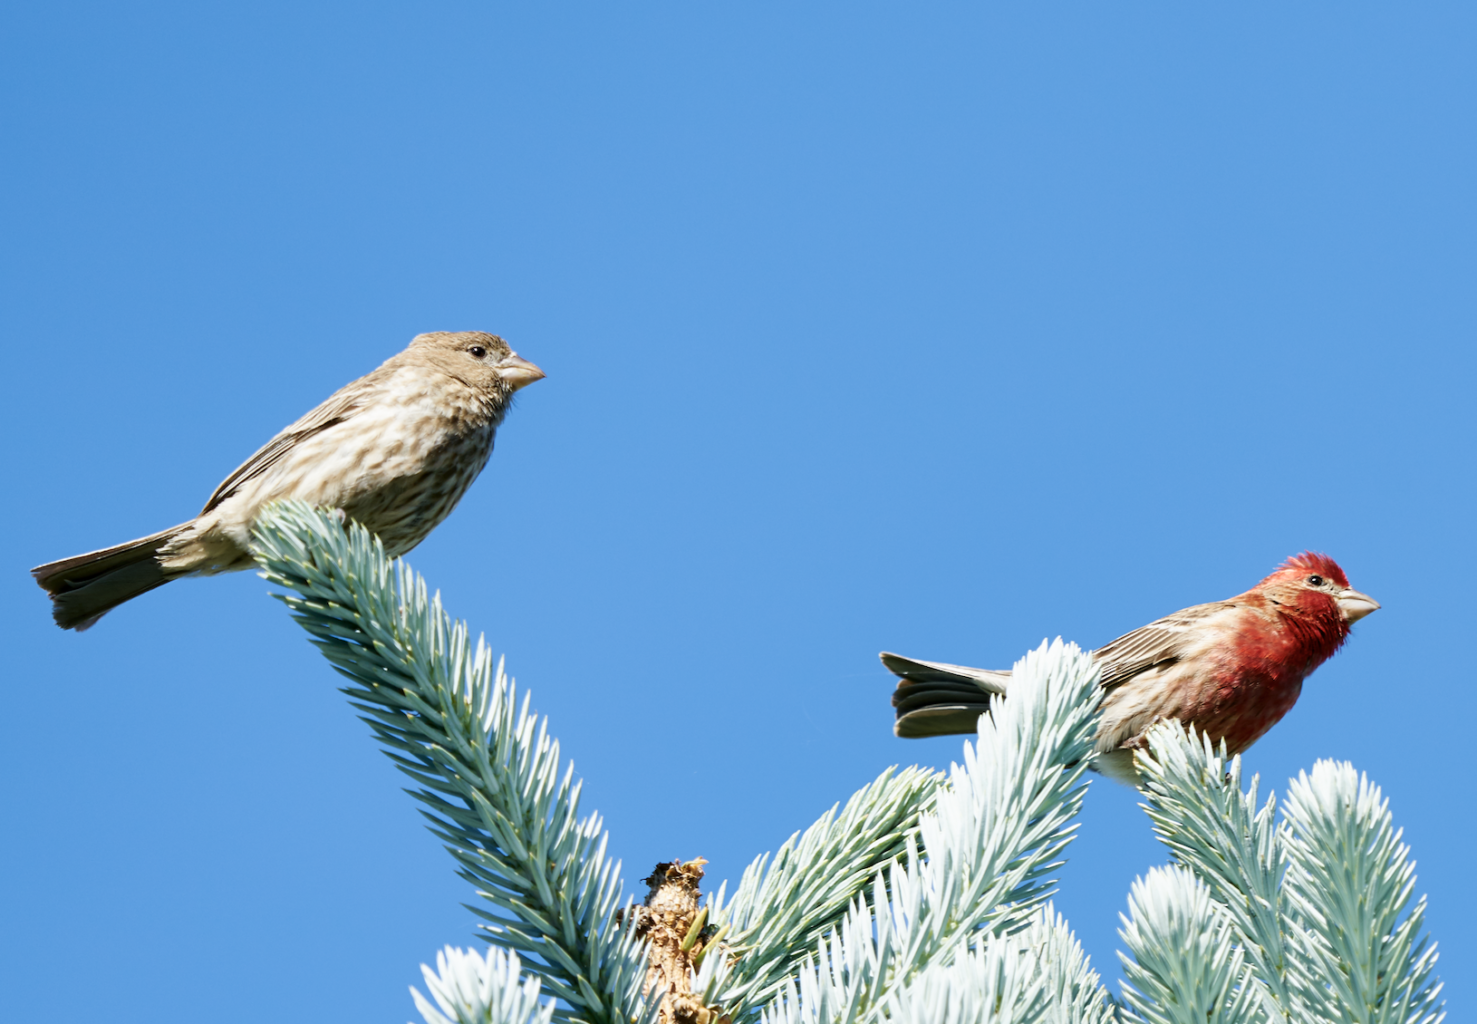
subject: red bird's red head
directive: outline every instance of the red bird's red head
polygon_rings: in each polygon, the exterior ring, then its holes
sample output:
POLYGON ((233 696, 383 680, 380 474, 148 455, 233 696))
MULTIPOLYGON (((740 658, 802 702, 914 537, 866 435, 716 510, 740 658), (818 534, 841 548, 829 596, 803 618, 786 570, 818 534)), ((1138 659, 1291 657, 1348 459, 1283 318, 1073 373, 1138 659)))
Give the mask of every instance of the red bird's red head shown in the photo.
POLYGON ((1262 581, 1262 586, 1274 581, 1299 579, 1299 577, 1318 576, 1330 581, 1345 589, 1349 587, 1348 579, 1339 565, 1330 557, 1322 553, 1304 552, 1289 558, 1270 575, 1262 581))
POLYGON ((1372 598, 1351 588, 1345 573, 1333 559, 1321 553, 1305 552, 1288 559, 1254 588, 1278 604, 1300 609, 1303 613, 1319 617, 1327 616, 1330 624, 1336 628, 1340 644, 1351 623, 1381 607, 1372 598))
POLYGON ((1335 653, 1348 637, 1352 623, 1380 607, 1372 598, 1352 589, 1343 570, 1327 555, 1305 552, 1290 558, 1250 591, 1232 600, 1232 608, 1239 617, 1233 641, 1227 646, 1221 667, 1212 675, 1217 688, 1208 704, 1220 702, 1217 712, 1196 711, 1197 725, 1226 739, 1229 749, 1243 750, 1286 714, 1297 700, 1304 678, 1335 653))

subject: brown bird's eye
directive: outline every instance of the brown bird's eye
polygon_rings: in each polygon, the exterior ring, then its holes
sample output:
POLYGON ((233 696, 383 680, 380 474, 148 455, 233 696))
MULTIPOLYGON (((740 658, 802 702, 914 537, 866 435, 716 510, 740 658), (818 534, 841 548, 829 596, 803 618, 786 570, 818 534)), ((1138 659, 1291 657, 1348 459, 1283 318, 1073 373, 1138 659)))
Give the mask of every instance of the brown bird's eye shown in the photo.
POLYGON ((486 357, 487 351, 483 346, 471 346, 468 350, 470 354, 476 358, 480 359, 486 357))
POLYGON ((1320 575, 1313 575, 1308 577, 1307 581, 1311 586, 1318 587, 1323 585, 1325 581, 1320 575))

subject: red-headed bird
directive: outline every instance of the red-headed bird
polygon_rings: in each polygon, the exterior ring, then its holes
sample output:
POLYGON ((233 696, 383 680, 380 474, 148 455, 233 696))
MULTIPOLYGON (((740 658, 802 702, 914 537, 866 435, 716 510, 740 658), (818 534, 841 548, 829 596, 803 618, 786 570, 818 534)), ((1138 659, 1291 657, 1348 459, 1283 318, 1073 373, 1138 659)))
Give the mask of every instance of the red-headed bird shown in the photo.
MULTIPOLYGON (((1225 746, 1231 755, 1245 751, 1294 707, 1306 677, 1338 650, 1349 634, 1351 624, 1381 607, 1374 599, 1351 588, 1343 570, 1327 555, 1306 552, 1289 559, 1252 589, 1227 600, 1187 608, 1137 629, 1092 652, 1102 669, 1101 721, 1096 738, 1096 769, 1121 781, 1134 782, 1132 751, 1143 745, 1146 731, 1159 720, 1177 719, 1225 746)), ((1011 672, 913 660, 884 651, 880 659, 900 680, 893 697, 896 736, 912 738, 976 732, 979 715, 988 710, 992 698, 1006 695, 1011 672)))

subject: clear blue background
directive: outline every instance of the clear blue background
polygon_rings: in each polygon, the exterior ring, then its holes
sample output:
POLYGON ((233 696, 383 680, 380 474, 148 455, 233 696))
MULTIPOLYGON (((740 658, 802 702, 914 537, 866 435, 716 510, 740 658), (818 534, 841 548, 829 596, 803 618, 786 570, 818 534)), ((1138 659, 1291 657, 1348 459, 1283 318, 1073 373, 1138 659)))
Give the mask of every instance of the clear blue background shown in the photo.
MULTIPOLYGON (((894 763, 948 764, 960 740, 897 741, 878 649, 997 667, 1056 634, 1092 647, 1175 608, 1239 593, 1298 549, 1324 549, 1383 604, 1247 761, 1275 787, 1319 757, 1348 758, 1381 784, 1418 862, 1454 1020, 1473 1014, 1477 919, 1471 860, 1474 213, 1477 16, 1469 4, 548 4, 9 4, 0 27, 3 132, 4 545, 5 739, 1 749, 0 1018, 66 1021, 407 1021, 407 988, 443 943, 474 944, 468 893, 321 660, 254 574, 175 584, 125 607, 82 636, 55 630, 28 567, 179 523, 266 437, 427 329, 493 329, 550 374, 521 396, 487 472, 411 562, 500 650, 561 738, 634 883, 660 858, 707 856, 716 883, 894 763)), ((1094 783, 1058 899, 1100 970, 1116 978, 1117 921, 1131 878, 1164 859, 1131 790, 1094 783)))

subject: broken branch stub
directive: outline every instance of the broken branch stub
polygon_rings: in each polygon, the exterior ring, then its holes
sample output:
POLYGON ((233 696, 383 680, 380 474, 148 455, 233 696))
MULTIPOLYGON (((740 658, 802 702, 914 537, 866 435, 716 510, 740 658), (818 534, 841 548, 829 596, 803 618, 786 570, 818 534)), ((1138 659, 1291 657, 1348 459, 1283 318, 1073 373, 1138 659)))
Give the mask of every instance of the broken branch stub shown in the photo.
POLYGON ((643 904, 632 909, 637 933, 648 943, 648 963, 643 992, 649 996, 654 992, 661 995, 660 1024, 730 1024, 730 1019, 718 1008, 705 1006, 691 992, 691 976, 719 936, 706 934, 706 909, 699 910, 699 883, 703 876, 704 859, 697 858, 685 863, 678 860, 657 864, 652 874, 644 880, 650 889, 643 904))

